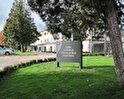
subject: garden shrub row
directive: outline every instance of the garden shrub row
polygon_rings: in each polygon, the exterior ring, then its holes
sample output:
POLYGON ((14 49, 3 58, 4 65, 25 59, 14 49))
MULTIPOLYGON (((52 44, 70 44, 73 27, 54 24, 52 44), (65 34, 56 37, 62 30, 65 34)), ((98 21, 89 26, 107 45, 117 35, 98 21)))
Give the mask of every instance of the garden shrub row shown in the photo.
POLYGON ((95 52, 93 53, 85 52, 84 51, 83 56, 104 56, 108 54, 107 52, 95 52))
POLYGON ((0 72, 0 80, 6 75, 9 73, 10 73, 15 70, 19 68, 25 67, 29 66, 33 64, 38 64, 39 63, 46 62, 55 61, 57 59, 55 58, 51 58, 47 59, 43 59, 45 60, 41 59, 37 60, 32 60, 29 62, 19 64, 12 66, 5 67, 3 71, 2 69, 0 72))

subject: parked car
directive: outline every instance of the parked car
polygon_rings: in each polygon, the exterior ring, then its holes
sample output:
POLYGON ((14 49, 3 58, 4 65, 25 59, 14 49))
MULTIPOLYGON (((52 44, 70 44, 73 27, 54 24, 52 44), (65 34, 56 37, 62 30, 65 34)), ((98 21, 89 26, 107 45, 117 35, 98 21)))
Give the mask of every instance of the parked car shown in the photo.
POLYGON ((11 48, 1 47, 0 48, 0 55, 9 55, 13 53, 13 50, 11 48))

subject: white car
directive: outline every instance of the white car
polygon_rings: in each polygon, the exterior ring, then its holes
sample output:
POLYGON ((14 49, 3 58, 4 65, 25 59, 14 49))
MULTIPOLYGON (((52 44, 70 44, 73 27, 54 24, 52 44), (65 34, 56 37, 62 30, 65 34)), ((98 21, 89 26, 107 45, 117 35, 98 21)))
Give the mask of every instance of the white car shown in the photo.
POLYGON ((9 55, 13 53, 13 50, 10 48, 8 48, 0 47, 0 55, 9 55))

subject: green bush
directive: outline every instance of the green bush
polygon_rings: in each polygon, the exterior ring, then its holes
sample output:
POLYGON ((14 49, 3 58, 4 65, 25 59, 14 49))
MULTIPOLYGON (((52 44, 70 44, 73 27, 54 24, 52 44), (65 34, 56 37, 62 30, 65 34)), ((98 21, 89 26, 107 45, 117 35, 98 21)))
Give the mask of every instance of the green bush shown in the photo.
POLYGON ((105 56, 106 54, 106 52, 97 52, 91 53, 87 52, 83 52, 83 56, 105 56))
POLYGON ((17 69, 20 68, 28 66, 39 63, 51 61, 55 61, 55 58, 48 58, 50 59, 46 59, 42 60, 43 59, 35 60, 31 60, 30 62, 18 64, 14 66, 9 66, 3 69, 5 70, 1 71, 0 72, 0 81, 1 79, 2 78, 7 74, 12 71, 17 69))

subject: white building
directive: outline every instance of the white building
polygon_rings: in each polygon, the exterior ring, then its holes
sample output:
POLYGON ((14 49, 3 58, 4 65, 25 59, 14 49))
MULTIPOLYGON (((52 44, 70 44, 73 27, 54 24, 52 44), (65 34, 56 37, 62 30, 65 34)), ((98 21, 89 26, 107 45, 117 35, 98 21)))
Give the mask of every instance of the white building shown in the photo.
POLYGON ((104 42, 106 41, 103 39, 98 40, 86 39, 86 40, 82 42, 83 48, 83 52, 91 52, 89 53, 96 52, 106 52, 109 48, 109 41, 104 42))
POLYGON ((31 46, 34 51, 43 52, 56 52, 56 41, 61 41, 66 37, 64 36, 60 33, 56 34, 53 34, 47 31, 44 31, 40 33, 41 36, 37 39, 40 39, 35 42, 36 43, 31 44, 31 46))
MULTIPOLYGON (((38 39, 40 40, 38 40, 32 44, 31 45, 31 50, 33 50, 39 52, 56 52, 56 41, 68 40, 67 39, 67 37, 66 37, 60 33, 56 34, 53 34, 47 31, 44 31, 39 34, 41 35, 38 39)), ((92 52, 90 53, 95 52, 103 52, 109 50, 104 46, 109 46, 107 45, 106 45, 107 43, 108 44, 109 41, 107 37, 107 40, 106 41, 107 41, 106 44, 105 45, 105 39, 106 38, 102 38, 98 40, 94 40, 92 37, 92 35, 89 35, 87 39, 86 40, 82 42, 83 50, 83 52, 92 52)), ((73 38, 72 36, 71 40, 73 38)))

